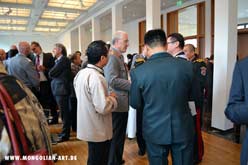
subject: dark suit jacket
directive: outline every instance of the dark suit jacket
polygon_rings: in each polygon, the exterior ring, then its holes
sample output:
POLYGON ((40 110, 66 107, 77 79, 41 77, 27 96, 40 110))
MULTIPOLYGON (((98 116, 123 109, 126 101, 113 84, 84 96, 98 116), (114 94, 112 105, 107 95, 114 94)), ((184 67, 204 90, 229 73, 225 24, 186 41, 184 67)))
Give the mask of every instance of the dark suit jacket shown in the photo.
MULTIPOLYGON (((243 124, 248 125, 248 58, 246 58, 242 60, 237 62, 234 70, 232 84, 230 92, 229 101, 226 109, 225 112, 226 117, 236 124, 243 124)), ((246 130, 246 134, 243 142, 241 156, 241 165, 247 165, 248 161, 248 130, 246 130)))
POLYGON ((64 56, 62 56, 57 62, 54 66, 49 72, 49 75, 52 80, 51 85, 52 91, 54 96, 58 96, 69 95, 70 93, 70 84, 72 80, 71 75, 71 69, 70 62, 68 58, 64 56))
POLYGON ((157 144, 170 144, 178 142, 184 142, 190 140, 192 140, 194 132, 193 127, 193 119, 188 105, 188 101, 191 94, 191 89, 193 77, 193 68, 191 63, 187 61, 172 57, 169 53, 161 53, 155 54, 144 63, 131 71, 131 80, 132 80, 130 92, 130 105, 136 109, 143 109, 143 131, 145 140, 157 144))
MULTIPOLYGON (((51 53, 44 53, 43 51, 43 65, 46 69, 44 72, 45 75, 47 79, 49 79, 49 75, 48 74, 51 68, 54 66, 55 62, 54 62, 55 60, 51 53)), ((33 63, 36 64, 36 60, 37 56, 35 56, 34 60, 33 58, 33 63)))

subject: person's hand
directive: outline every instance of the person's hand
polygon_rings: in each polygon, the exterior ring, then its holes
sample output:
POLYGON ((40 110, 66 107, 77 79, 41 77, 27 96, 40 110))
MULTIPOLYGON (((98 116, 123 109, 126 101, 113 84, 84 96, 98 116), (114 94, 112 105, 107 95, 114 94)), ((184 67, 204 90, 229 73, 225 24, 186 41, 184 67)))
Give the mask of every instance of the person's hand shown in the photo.
POLYGON ((42 65, 40 65, 37 67, 38 71, 45 71, 46 68, 42 65))
POLYGON ((110 92, 109 96, 111 96, 115 98, 116 100, 117 98, 117 97, 116 93, 112 92, 110 92))

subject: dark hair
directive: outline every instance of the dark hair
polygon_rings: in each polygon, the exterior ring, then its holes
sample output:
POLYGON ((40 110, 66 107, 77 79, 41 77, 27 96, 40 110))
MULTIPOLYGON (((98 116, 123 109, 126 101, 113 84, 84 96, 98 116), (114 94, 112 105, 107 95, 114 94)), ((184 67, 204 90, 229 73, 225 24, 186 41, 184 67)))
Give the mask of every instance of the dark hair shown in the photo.
POLYGON ((77 52, 76 50, 74 54, 80 54, 81 57, 81 52, 78 50, 77 52))
POLYGON ((133 55, 131 54, 127 54, 127 58, 129 59, 132 59, 133 57, 133 55))
POLYGON ((111 45, 112 44, 106 44, 108 51, 110 49, 111 45))
POLYGON ((169 35, 168 38, 170 37, 172 40, 172 42, 174 42, 178 41, 179 43, 179 48, 183 49, 185 44, 184 39, 184 37, 179 33, 173 33, 169 35))
POLYGON ((146 33, 144 37, 144 40, 145 44, 152 48, 158 46, 165 46, 166 44, 166 35, 164 31, 165 30, 159 29, 153 29, 155 30, 151 30, 146 33))
POLYGON ((42 49, 39 43, 35 41, 33 41, 32 40, 31 45, 34 45, 38 47, 42 50, 42 49))
POLYGON ((212 54, 211 53, 210 60, 214 60, 214 55, 212 54))
POLYGON ((16 49, 10 49, 8 52, 8 58, 12 58, 13 57, 17 54, 18 54, 18 50, 16 49))
POLYGON ((78 54, 75 52, 75 53, 70 55, 70 59, 72 63, 76 58, 78 54))
POLYGON ((89 64, 93 64, 93 65, 99 62, 101 58, 101 56, 106 56, 106 58, 108 54, 108 50, 105 42, 101 40, 96 40, 98 41, 94 41, 90 43, 86 51, 86 55, 88 56, 88 62, 89 64))

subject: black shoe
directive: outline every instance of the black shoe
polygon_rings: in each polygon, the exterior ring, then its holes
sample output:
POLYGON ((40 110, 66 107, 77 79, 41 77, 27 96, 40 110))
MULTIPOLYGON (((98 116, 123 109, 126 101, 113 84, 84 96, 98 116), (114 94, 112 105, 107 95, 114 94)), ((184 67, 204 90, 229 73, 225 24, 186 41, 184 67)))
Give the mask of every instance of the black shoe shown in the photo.
POLYGON ((144 156, 145 155, 145 151, 143 150, 139 150, 138 153, 139 156, 144 156))
POLYGON ((69 140, 69 137, 58 137, 57 143, 58 142, 59 143, 64 142, 69 140))

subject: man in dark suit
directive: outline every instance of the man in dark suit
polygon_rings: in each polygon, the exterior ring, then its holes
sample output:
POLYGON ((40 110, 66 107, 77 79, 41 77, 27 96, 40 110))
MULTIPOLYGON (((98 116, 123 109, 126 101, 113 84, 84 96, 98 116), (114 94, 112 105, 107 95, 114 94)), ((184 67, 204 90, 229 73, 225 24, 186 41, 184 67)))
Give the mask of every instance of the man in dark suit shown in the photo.
MULTIPOLYGON (((195 109, 194 113, 192 110, 193 119, 194 119, 195 130, 194 151, 194 163, 196 164, 202 161, 204 151, 203 142, 201 132, 201 115, 203 99, 203 94, 201 91, 201 82, 199 77, 198 76, 198 70, 196 64, 196 63, 191 62, 194 69, 193 68, 194 72, 193 88, 193 92, 190 101, 194 101, 195 105, 195 109)), ((191 57, 186 53, 183 50, 185 46, 184 37, 179 33, 173 33, 168 36, 167 42, 168 46, 167 48, 167 52, 173 55, 173 56, 182 60, 190 61, 191 57)))
POLYGON ((51 123, 58 123, 58 117, 56 105, 56 102, 52 94, 51 87, 51 79, 50 79, 48 74, 50 70, 54 65, 54 59, 51 53, 44 53, 39 43, 35 41, 34 41, 32 42, 31 43, 31 49, 35 56, 33 62, 36 67, 36 69, 38 73, 40 81, 40 85, 39 100, 44 109, 50 109, 51 113, 51 114, 53 118, 51 123))
POLYGON ((109 165, 119 165, 124 163, 124 160, 122 160, 126 131, 128 115, 129 105, 128 100, 129 96, 130 82, 128 79, 127 69, 124 63, 124 59, 122 53, 125 53, 127 48, 129 44, 128 35, 126 32, 121 31, 117 31, 114 35, 113 40, 113 45, 111 48, 111 54, 109 55, 109 59, 107 64, 104 68, 105 77, 108 83, 109 89, 107 90, 117 93, 117 99, 118 105, 115 112, 112 113, 113 134, 113 138, 112 138, 109 156, 109 165))
POLYGON ((187 165, 193 164, 193 138, 194 132, 193 119, 188 104, 189 98, 191 94, 191 90, 193 78, 193 67, 188 61, 175 58, 166 52, 166 36, 163 30, 155 29, 147 32, 144 39, 145 45, 144 49, 146 49, 148 60, 142 65, 131 71, 131 80, 132 82, 130 92, 130 105, 137 109, 143 109, 143 135, 146 142, 149 161, 150 165, 166 164, 168 164, 167 156, 171 150, 173 164, 178 165, 186 164, 187 165))
POLYGON ((67 54, 65 46, 59 43, 58 43, 54 45, 56 46, 53 50, 56 60, 55 59, 55 64, 51 70, 49 71, 49 75, 52 80, 51 84, 52 92, 55 97, 58 106, 61 112, 62 122, 63 120, 63 126, 61 134, 60 133, 58 142, 61 142, 69 140, 70 134, 70 125, 71 127, 70 117, 69 100, 70 92, 71 74, 71 68, 69 59, 67 58, 67 54))
MULTIPOLYGON (((248 95, 248 58, 246 58, 242 60, 237 62, 234 70, 232 84, 230 92, 229 101, 226 109, 225 112, 226 117, 236 124, 245 124, 247 129, 248 121, 248 99, 247 101, 248 95)), ((248 163, 248 131, 246 128, 246 133, 243 141, 241 154, 240 161, 240 165, 247 165, 248 163)))

